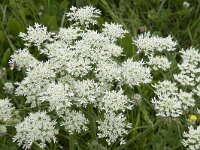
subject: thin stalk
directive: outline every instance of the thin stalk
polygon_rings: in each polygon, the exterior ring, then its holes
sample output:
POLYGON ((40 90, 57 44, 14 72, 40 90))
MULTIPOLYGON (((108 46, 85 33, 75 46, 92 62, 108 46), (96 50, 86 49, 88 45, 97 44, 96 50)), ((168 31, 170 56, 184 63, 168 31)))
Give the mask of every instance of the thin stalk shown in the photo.
POLYGON ((90 105, 88 106, 88 110, 90 117, 89 116, 90 120, 90 127, 92 139, 95 140, 97 139, 96 134, 96 125, 95 118, 93 114, 94 114, 93 107, 94 106, 90 105))
POLYGON ((69 138, 69 150, 74 150, 74 135, 70 135, 69 138))

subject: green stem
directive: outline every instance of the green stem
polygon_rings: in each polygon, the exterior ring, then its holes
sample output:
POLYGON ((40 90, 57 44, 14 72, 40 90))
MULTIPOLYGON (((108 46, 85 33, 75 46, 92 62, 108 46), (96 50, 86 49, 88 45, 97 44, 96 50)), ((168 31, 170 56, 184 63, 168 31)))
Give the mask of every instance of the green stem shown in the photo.
POLYGON ((89 105, 88 110, 90 117, 89 116, 90 120, 90 127, 92 139, 95 140, 97 139, 96 134, 96 125, 95 118, 93 114, 94 114, 93 107, 92 105, 89 105))
POLYGON ((74 150, 74 135, 70 135, 69 138, 69 150, 74 150))

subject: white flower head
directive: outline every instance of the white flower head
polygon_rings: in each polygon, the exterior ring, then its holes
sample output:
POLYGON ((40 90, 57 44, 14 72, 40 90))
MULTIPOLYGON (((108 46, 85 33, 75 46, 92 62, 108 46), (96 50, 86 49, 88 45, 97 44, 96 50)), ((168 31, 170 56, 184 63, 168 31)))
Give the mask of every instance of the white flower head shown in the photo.
POLYGON ((123 26, 118 24, 112 23, 110 23, 110 24, 106 22, 107 23, 103 24, 104 28, 103 27, 103 31, 102 33, 106 36, 110 37, 111 41, 116 41, 117 38, 123 38, 125 33, 129 33, 121 27, 123 26))
POLYGON ((23 122, 17 124, 15 128, 16 128, 16 134, 13 138, 13 141, 18 143, 19 146, 23 146, 24 149, 30 149, 33 142, 37 142, 39 144, 40 148, 45 148, 46 146, 46 142, 50 143, 52 140, 55 144, 56 140, 56 139, 55 135, 58 134, 58 130, 56 129, 55 128, 56 122, 51 120, 51 118, 45 113, 47 112, 38 112, 34 113, 30 113, 28 117, 25 118, 23 122))
POLYGON ((10 118, 14 115, 12 113, 15 108, 13 106, 10 102, 11 101, 7 98, 3 99, 0 99, 0 122, 5 122, 10 119, 12 119, 10 118))
POLYGON ((53 82, 48 85, 46 90, 38 95, 40 95, 41 96, 37 99, 42 102, 46 101, 49 102, 50 107, 49 108, 50 111, 55 110, 57 114, 61 114, 59 113, 63 111, 61 110, 68 108, 72 105, 71 98, 74 94, 70 89, 68 84, 56 83, 53 82))
POLYGON ((115 142, 119 139, 120 139, 120 144, 125 144, 125 142, 123 138, 123 136, 128 134, 128 129, 131 128, 131 123, 127 123, 126 120, 125 116, 122 113, 118 114, 118 115, 112 112, 108 112, 110 113, 106 113, 104 117, 106 118, 102 121, 102 120, 96 122, 100 125, 98 125, 98 130, 99 132, 97 134, 99 138, 106 138, 106 142, 110 145, 115 142))
POLYGON ((197 126, 196 130, 193 126, 189 126, 188 128, 189 130, 188 132, 184 132, 183 134, 183 138, 182 143, 184 146, 185 147, 189 149, 190 150, 199 150, 200 148, 200 126, 197 126))
POLYGON ((172 40, 174 39, 169 35, 170 36, 163 38, 164 37, 160 37, 156 35, 151 35, 150 32, 146 32, 146 33, 139 35, 135 40, 134 38, 133 43, 137 46, 138 50, 138 54, 139 53, 142 51, 144 51, 145 55, 149 56, 150 55, 154 54, 154 50, 155 51, 161 52, 165 50, 168 51, 174 51, 176 47, 177 43, 177 42, 172 40))
POLYGON ((150 83, 152 81, 152 77, 150 73, 150 68, 149 68, 145 66, 144 67, 144 62, 140 61, 141 62, 135 62, 130 59, 127 59, 126 61, 122 63, 121 74, 122 72, 122 76, 123 80, 122 78, 123 83, 127 84, 131 86, 138 85, 144 83, 150 83))
POLYGON ((80 133, 81 131, 85 131, 88 130, 87 124, 89 123, 88 119, 85 116, 81 111, 79 111, 71 110, 73 111, 65 110, 61 116, 63 120, 61 123, 61 126, 64 126, 65 128, 69 133, 69 134, 80 133))
POLYGON ((27 33, 23 33, 21 32, 19 33, 19 37, 23 38, 21 39, 27 42, 25 45, 28 46, 30 46, 30 44, 34 44, 34 46, 40 47, 42 43, 48 40, 52 41, 50 40, 52 40, 51 35, 53 34, 47 31, 47 27, 44 26, 37 23, 35 23, 34 26, 29 26, 27 29, 27 33))
POLYGON ((30 54, 28 49, 26 48, 24 49, 20 49, 16 51, 15 52, 12 56, 11 54, 11 59, 9 61, 10 67, 12 71, 15 67, 19 70, 21 70, 23 68, 27 68, 34 65, 38 63, 38 60, 35 58, 30 54))
POLYGON ((147 58, 149 58, 149 62, 148 60, 147 64, 154 67, 151 67, 156 71, 159 69, 161 69, 165 71, 170 68, 171 62, 169 62, 169 61, 166 57, 162 56, 151 56, 147 58))
POLYGON ((124 112, 126 110, 131 110, 133 105, 132 101, 125 95, 124 96, 123 91, 121 88, 118 92, 116 91, 106 91, 104 96, 103 97, 99 99, 99 106, 98 106, 100 110, 105 110, 107 113, 112 111, 115 112, 122 110, 120 111, 124 112))
POLYGON ((151 102, 152 102, 157 112, 156 116, 167 117, 174 117, 174 118, 178 117, 183 113, 182 108, 182 103, 178 98, 177 96, 170 96, 166 95, 162 94, 164 95, 159 95, 158 98, 156 98, 154 97, 151 102))
POLYGON ((4 89, 6 93, 11 94, 15 93, 14 92, 14 87, 12 82, 6 82, 4 85, 3 89, 4 89))
POLYGON ((69 19, 67 20, 71 21, 75 21, 76 23, 74 24, 86 25, 87 28, 89 25, 90 24, 95 25, 93 24, 97 24, 96 18, 98 18, 101 14, 100 10, 97 9, 92 6, 85 6, 81 8, 79 8, 72 6, 70 9, 71 12, 70 12, 66 14, 69 19))

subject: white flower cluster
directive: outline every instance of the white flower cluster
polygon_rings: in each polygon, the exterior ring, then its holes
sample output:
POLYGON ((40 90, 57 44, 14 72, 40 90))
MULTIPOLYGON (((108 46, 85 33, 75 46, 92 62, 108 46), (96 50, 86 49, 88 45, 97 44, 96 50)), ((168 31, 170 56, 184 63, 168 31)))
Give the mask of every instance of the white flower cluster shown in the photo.
POLYGON ((152 100, 152 102, 154 106, 157 111, 157 116, 168 117, 178 117, 182 114, 185 109, 186 111, 189 107, 193 107, 195 104, 195 100, 193 97, 193 93, 191 92, 189 93, 182 90, 178 90, 178 88, 175 83, 170 82, 172 81, 165 80, 162 82, 157 82, 159 83, 154 85, 156 96, 157 94, 157 99, 155 96, 152 100))
POLYGON ((184 138, 182 141, 183 144, 187 149, 192 150, 199 150, 200 148, 200 126, 197 126, 196 130, 193 126, 189 126, 188 128, 189 130, 188 132, 184 132, 183 134, 183 138, 184 138))
POLYGON ((200 72, 199 63, 200 65, 200 53, 195 49, 191 47, 185 50, 182 50, 180 51, 182 59, 182 63, 177 65, 180 70, 180 73, 174 75, 175 80, 179 82, 181 84, 185 86, 195 86, 196 82, 195 80, 198 75, 200 72))
POLYGON ((96 18, 98 18, 101 14, 101 12, 97 9, 92 6, 86 6, 82 8, 77 8, 73 6, 70 9, 71 12, 70 12, 66 14, 70 21, 74 21, 77 23, 75 24, 86 25, 87 28, 89 25, 90 24, 95 25, 93 24, 97 24, 96 18))
POLYGON ((109 145, 114 142, 118 139, 120 139, 120 144, 125 144, 125 142, 123 138, 124 135, 128 134, 128 130, 127 129, 131 128, 131 123, 127 123, 126 121, 126 117, 121 113, 117 115, 115 113, 111 112, 107 113, 106 113, 104 117, 105 117, 103 121, 101 120, 96 122, 99 124, 98 129, 99 130, 98 137, 101 138, 106 138, 106 140, 108 144, 109 145))
POLYGON ((148 60, 147 64, 154 67, 151 67, 154 69, 152 70, 158 71, 156 70, 161 69, 165 71, 170 68, 171 62, 169 62, 169 61, 166 57, 162 56, 151 56, 147 58, 149 58, 149 62, 148 60))
POLYGON ((10 67, 12 70, 16 67, 19 71, 20 70, 23 68, 27 68, 31 66, 33 66, 38 63, 38 60, 33 57, 29 52, 27 48, 23 49, 20 49, 16 51, 15 52, 11 57, 10 62, 9 60, 10 67))
POLYGON ((28 68, 26 73, 27 75, 20 83, 16 83, 18 86, 15 91, 15 94, 20 96, 21 95, 26 96, 27 100, 26 103, 30 103, 32 107, 35 107, 36 105, 41 103, 38 98, 41 92, 46 90, 48 83, 50 83, 53 78, 55 78, 55 73, 51 68, 49 63, 48 62, 44 63, 40 62, 42 63, 39 63, 35 66, 32 68, 28 68))
POLYGON ((32 144, 35 142, 42 148, 45 148, 46 146, 46 142, 49 142, 49 144, 52 140, 55 144, 56 140, 56 139, 55 135, 58 134, 58 130, 55 129, 56 122, 51 120, 51 118, 45 113, 47 112, 38 112, 34 113, 30 113, 28 117, 25 118, 23 122, 17 124, 16 127, 16 134, 13 138, 13 141, 18 143, 19 147, 22 144, 24 149, 30 149, 32 144))
POLYGON ((30 46, 32 44, 35 46, 40 47, 42 43, 48 40, 51 40, 51 35, 52 35, 51 33, 47 31, 47 27, 41 25, 37 23, 35 23, 34 27, 30 26, 27 29, 27 33, 23 33, 21 32, 19 33, 19 37, 23 38, 21 39, 23 40, 27 42, 28 43, 25 43, 26 46, 30 46))
POLYGON ((12 114, 14 109, 15 109, 12 104, 11 104, 9 99, 5 98, 7 99, 0 99, 0 122, 5 122, 10 119, 12 118, 13 114, 12 114))
POLYGON ((7 92, 5 93, 12 94, 14 93, 14 87, 12 82, 6 82, 5 84, 4 82, 4 86, 3 89, 7 92))
POLYGON ((30 148, 34 141, 39 142, 40 147, 45 147, 45 141, 50 142, 50 138, 55 141, 55 135, 58 131, 54 127, 55 125, 45 113, 40 111, 44 109, 49 113, 53 113, 57 116, 59 125, 66 129, 69 134, 79 133, 88 129, 87 124, 89 124, 88 115, 85 110, 91 105, 97 113, 105 116, 105 121, 99 121, 99 138, 105 137, 110 145, 118 139, 124 144, 123 136, 128 134, 128 128, 130 128, 130 124, 126 122, 126 118, 122 113, 133 108, 134 100, 130 100, 128 96, 124 94, 123 86, 128 84, 130 89, 141 84, 151 83, 152 77, 150 73, 150 69, 144 61, 135 61, 130 58, 124 61, 120 61, 119 57, 123 56, 123 48, 116 44, 119 38, 123 38, 127 31, 123 29, 121 25, 113 23, 104 23, 102 30, 93 30, 88 27, 97 23, 96 19, 101 14, 99 10, 91 6, 86 6, 82 8, 72 7, 67 15, 69 20, 74 23, 67 28, 61 27, 58 32, 48 32, 47 28, 37 23, 32 27, 28 26, 27 33, 20 33, 20 37, 25 41, 25 48, 17 51, 11 56, 10 65, 12 69, 16 67, 18 70, 25 69, 25 78, 21 81, 16 83, 15 95, 27 97, 25 103, 30 104, 31 108, 38 109, 39 112, 35 113, 24 119, 24 121, 16 126, 17 134, 14 139, 20 145, 27 149, 30 148), (39 55, 45 56, 45 61, 37 60, 29 51, 31 45, 31 50, 39 51, 39 55), (47 125, 53 130, 51 136, 47 125), (45 126, 40 129, 39 124, 45 126))
POLYGON ((174 51, 177 44, 177 42, 175 41, 173 41, 173 39, 170 35, 167 37, 163 38, 156 35, 151 35, 150 32, 146 32, 146 33, 139 35, 135 40, 134 38, 133 43, 137 46, 138 50, 138 53, 142 51, 144 51, 144 54, 148 56, 149 55, 153 55, 156 51, 161 52, 165 50, 168 51, 174 51))
POLYGON ((66 127, 65 128, 69 133, 70 134, 74 134, 75 132, 80 133, 81 131, 85 131, 88 130, 87 124, 89 124, 89 122, 87 118, 85 116, 81 111, 79 111, 71 110, 73 111, 65 110, 62 115, 63 122, 62 120, 61 125, 62 126, 66 127))
POLYGON ((125 95, 123 95, 123 91, 121 88, 118 92, 116 91, 106 91, 104 96, 99 100, 99 106, 100 110, 105 110, 106 113, 111 112, 111 111, 116 112, 120 110, 123 112, 126 110, 130 110, 132 109, 131 100, 125 95))

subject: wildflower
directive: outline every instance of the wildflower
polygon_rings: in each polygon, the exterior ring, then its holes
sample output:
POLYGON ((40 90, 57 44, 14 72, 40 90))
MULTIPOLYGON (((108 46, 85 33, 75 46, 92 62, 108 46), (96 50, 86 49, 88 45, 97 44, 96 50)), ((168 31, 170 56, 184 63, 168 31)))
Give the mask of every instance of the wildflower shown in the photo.
POLYGON ((54 110, 59 114, 64 109, 69 108, 72 104, 71 100, 72 101, 71 97, 75 95, 74 94, 70 89, 69 85, 68 84, 56 83, 50 83, 47 87, 45 91, 40 93, 39 96, 38 100, 42 102, 46 101, 49 102, 50 107, 49 108, 50 111, 54 110))
POLYGON ((101 16, 101 12, 97 9, 92 6, 85 6, 81 8, 79 8, 72 6, 70 9, 71 12, 67 13, 66 16, 69 17, 68 21, 75 21, 75 25, 81 24, 79 25, 86 25, 84 26, 88 27, 90 23, 91 24, 93 25, 98 23, 97 22, 95 19, 99 17, 100 14, 101 16))
POLYGON ((5 122, 11 118, 13 116, 12 113, 15 108, 13 106, 10 102, 11 101, 7 98, 3 99, 0 99, 0 122, 5 122))
POLYGON ((151 35, 150 32, 146 32, 146 33, 140 35, 135 39, 133 40, 133 44, 135 44, 136 45, 138 49, 138 53, 141 53, 139 52, 144 51, 144 54, 148 56, 151 55, 153 55, 155 50, 156 51, 161 52, 165 50, 168 51, 174 51, 177 44, 177 42, 175 41, 173 41, 173 39, 170 35, 167 37, 163 38, 156 35, 151 35))
POLYGON ((150 68, 149 68, 145 66, 144 67, 144 62, 140 61, 141 62, 135 62, 130 59, 127 59, 126 61, 122 63, 122 69, 121 67, 122 73, 122 82, 129 85, 130 86, 138 85, 142 83, 150 83, 152 79, 150 72, 150 68))
POLYGON ((10 67, 12 71, 15 67, 19 70, 23 69, 23 68, 27 69, 29 67, 34 65, 38 63, 38 60, 35 58, 30 54, 28 49, 26 48, 22 49, 20 49, 16 51, 15 52, 11 57, 11 59, 9 61, 10 67))
POLYGON ((85 116, 81 111, 79 111, 71 110, 73 111, 65 110, 61 116, 61 118, 64 120, 61 122, 61 126, 64 126, 65 128, 69 133, 70 134, 74 134, 75 132, 80 133, 81 131, 85 131, 88 130, 88 127, 86 126, 89 122, 87 118, 85 116))
POLYGON ((3 89, 7 92, 5 93, 12 94, 14 93, 14 87, 12 82, 6 82, 4 85, 3 89))
POLYGON ((123 38, 125 33, 126 33, 128 32, 121 27, 123 26, 118 24, 112 23, 108 24, 107 21, 104 25, 103 23, 104 29, 103 27, 103 31, 102 33, 106 36, 110 37, 111 42, 112 41, 116 41, 117 38, 123 38))
POLYGON ((32 68, 28 68, 26 73, 27 75, 20 83, 16 83, 17 87, 18 86, 15 91, 15 94, 25 96, 27 100, 26 103, 30 103, 31 105, 31 107, 35 107, 37 104, 41 104, 41 103, 37 98, 42 91, 46 89, 47 85, 55 78, 55 72, 51 69, 51 65, 49 62, 45 62, 45 63, 40 62, 36 66, 32 68))
POLYGON ((189 115, 189 121, 194 122, 196 122, 198 118, 196 115, 189 115))
POLYGON ((190 3, 189 3, 186 1, 184 1, 183 4, 184 8, 189 8, 190 7, 190 3))
POLYGON ((193 126, 190 126, 188 127, 189 131, 187 132, 183 132, 183 138, 182 143, 184 146, 185 147, 189 149, 190 150, 199 150, 200 146, 200 126, 197 126, 196 130, 193 126))
POLYGON ((78 106, 84 106, 84 107, 89 104, 93 104, 96 105, 97 103, 97 99, 103 91, 101 91, 101 89, 100 85, 92 80, 86 79, 88 80, 78 81, 74 82, 73 89, 75 96, 74 95, 74 100, 78 106))
POLYGON ((46 142, 49 142, 49 144, 52 140, 55 144, 56 140, 56 139, 55 135, 58 134, 58 130, 56 129, 55 128, 56 122, 51 120, 51 118, 45 113, 47 112, 38 112, 34 113, 30 113, 28 117, 25 118, 23 122, 19 123, 15 126, 17 134, 13 137, 13 141, 18 143, 18 145, 23 147, 23 149, 30 149, 33 142, 37 142, 41 149, 46 147, 46 142))
POLYGON ((35 22, 34 27, 30 26, 27 28, 27 33, 23 33, 21 32, 19 33, 19 37, 21 37, 23 41, 24 39, 24 41, 28 43, 25 43, 26 46, 30 46, 32 43, 35 47, 36 46, 39 48, 43 42, 47 41, 48 40, 52 41, 50 40, 52 40, 51 36, 52 34, 47 31, 47 27, 45 27, 37 23, 36 24, 35 22))
POLYGON ((169 61, 166 57, 162 56, 150 56, 149 58, 149 62, 148 60, 147 64, 154 67, 151 67, 156 71, 159 69, 161 69, 165 71, 170 68, 171 62, 169 62, 169 61))
POLYGON ((131 128, 131 123, 127 123, 126 120, 125 116, 122 113, 118 114, 118 115, 112 112, 108 112, 110 113, 106 113, 104 117, 106 118, 102 121, 102 120, 96 122, 100 125, 98 125, 98 130, 99 132, 97 134, 99 138, 106 138, 106 142, 110 145, 118 139, 120 139, 120 144, 125 144, 125 142, 123 138, 123 136, 128 134, 128 130, 127 129, 131 128))
POLYGON ((156 116, 167 117, 178 117, 183 113, 182 108, 182 103, 178 98, 177 96, 172 96, 166 95, 162 94, 164 95, 159 95, 158 98, 156 98, 154 97, 151 101, 153 104, 157 112, 156 116))
POLYGON ((128 109, 129 110, 131 110, 132 106, 133 106, 131 101, 127 96, 123 94, 123 90, 121 88, 118 92, 116 91, 106 91, 103 97, 101 98, 100 98, 98 107, 102 110, 105 110, 107 112, 112 112, 110 111, 116 112, 120 110, 123 112, 128 109))

